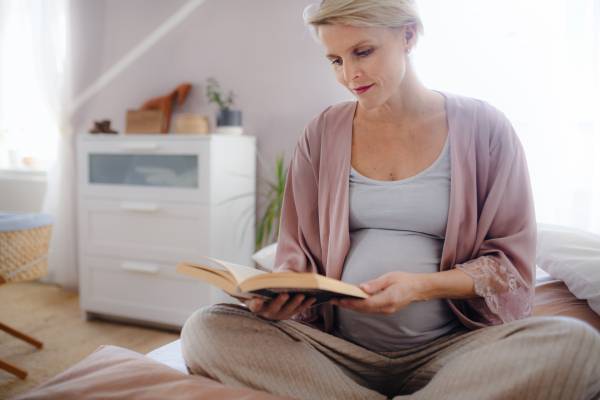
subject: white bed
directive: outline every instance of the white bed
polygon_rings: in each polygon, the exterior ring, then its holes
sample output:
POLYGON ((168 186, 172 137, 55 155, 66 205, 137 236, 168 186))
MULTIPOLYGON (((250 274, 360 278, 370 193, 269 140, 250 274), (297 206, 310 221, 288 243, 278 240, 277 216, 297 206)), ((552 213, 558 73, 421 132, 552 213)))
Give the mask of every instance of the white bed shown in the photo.
POLYGON ((159 348, 154 350, 146 355, 148 357, 152 359, 175 369, 179 371, 189 375, 182 355, 181 344, 181 340, 179 339, 159 348))

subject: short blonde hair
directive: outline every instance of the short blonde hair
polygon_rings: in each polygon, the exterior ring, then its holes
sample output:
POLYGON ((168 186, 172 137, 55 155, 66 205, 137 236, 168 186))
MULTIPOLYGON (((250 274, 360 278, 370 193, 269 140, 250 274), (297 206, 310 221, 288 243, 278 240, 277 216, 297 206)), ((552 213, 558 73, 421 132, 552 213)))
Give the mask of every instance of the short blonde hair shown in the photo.
POLYGON ((304 11, 304 23, 309 27, 314 38, 319 41, 318 26, 327 24, 340 25, 347 25, 363 27, 376 27, 399 28, 411 24, 416 24, 417 34, 415 38, 415 46, 420 35, 424 35, 424 28, 420 17, 417 11, 415 0, 324 0, 319 3, 308 6, 304 11))

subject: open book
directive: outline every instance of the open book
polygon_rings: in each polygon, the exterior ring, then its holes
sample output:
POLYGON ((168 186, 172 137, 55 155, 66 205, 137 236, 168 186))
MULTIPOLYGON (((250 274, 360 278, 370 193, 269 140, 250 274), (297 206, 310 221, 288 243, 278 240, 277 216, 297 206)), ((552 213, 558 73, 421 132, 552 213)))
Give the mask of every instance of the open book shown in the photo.
POLYGON ((228 294, 241 298, 250 298, 257 297, 274 298, 280 293, 288 293, 292 296, 296 294, 304 294, 307 298, 315 296, 316 300, 312 306, 327 302, 332 298, 350 297, 355 298, 366 298, 371 297, 357 286, 317 274, 309 273, 270 273, 239 265, 206 257, 198 256, 217 264, 220 268, 185 262, 181 262, 177 265, 176 272, 203 280, 220 288, 228 294))

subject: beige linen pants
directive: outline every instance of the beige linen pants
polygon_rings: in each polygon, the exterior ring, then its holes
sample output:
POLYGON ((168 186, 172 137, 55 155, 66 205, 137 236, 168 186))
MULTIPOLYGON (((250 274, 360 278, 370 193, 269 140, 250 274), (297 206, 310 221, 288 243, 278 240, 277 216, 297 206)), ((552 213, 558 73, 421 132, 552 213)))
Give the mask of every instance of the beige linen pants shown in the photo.
POLYGON ((544 399, 600 399, 600 334, 585 322, 569 317, 536 317, 472 331, 461 326, 430 343, 408 350, 392 352, 373 352, 334 335, 328 334, 291 320, 273 322, 255 315, 242 305, 216 305, 199 310, 190 317, 184 326, 181 334, 183 357, 192 374, 208 377, 228 385, 251 388, 298 399, 383 399, 387 398, 421 400, 544 399))

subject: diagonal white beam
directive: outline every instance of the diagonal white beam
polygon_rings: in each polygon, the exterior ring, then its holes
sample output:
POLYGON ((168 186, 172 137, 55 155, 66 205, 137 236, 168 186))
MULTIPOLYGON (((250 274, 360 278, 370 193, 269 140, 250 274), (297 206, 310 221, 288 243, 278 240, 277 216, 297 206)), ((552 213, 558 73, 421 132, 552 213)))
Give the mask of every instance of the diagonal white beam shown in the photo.
POLYGON ((131 50, 74 99, 70 105, 68 111, 71 114, 114 79, 149 49, 172 30, 175 27, 188 16, 200 5, 207 0, 190 0, 185 4, 169 18, 131 50))

